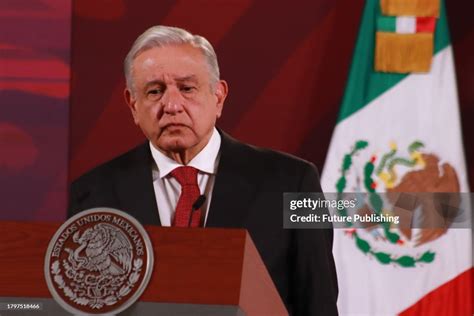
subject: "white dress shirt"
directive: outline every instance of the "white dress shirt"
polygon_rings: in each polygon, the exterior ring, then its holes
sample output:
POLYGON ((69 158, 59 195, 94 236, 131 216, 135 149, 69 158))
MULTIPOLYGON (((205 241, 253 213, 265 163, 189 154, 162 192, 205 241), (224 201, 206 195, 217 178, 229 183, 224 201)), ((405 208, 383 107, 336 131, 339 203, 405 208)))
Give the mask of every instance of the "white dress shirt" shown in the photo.
MULTIPOLYGON (((162 226, 170 226, 174 217, 175 210, 181 191, 181 186, 175 178, 170 175, 171 171, 182 165, 171 159, 155 148, 150 141, 150 147, 154 162, 152 169, 153 184, 160 220, 162 226)), ((221 136, 215 128, 208 143, 187 165, 198 169, 198 184, 200 189, 200 193, 206 195, 206 200, 200 211, 205 212, 204 226, 207 220, 212 194, 219 161, 219 153, 221 142, 221 136)))

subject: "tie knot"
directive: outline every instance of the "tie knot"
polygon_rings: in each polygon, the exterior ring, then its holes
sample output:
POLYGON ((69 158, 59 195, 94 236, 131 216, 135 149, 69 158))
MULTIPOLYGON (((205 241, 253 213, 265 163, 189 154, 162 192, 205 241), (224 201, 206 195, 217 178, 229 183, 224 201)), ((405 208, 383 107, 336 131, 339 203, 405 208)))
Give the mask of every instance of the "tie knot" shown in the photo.
POLYGON ((197 177, 198 171, 196 168, 187 166, 184 166, 176 168, 170 174, 178 181, 181 186, 188 185, 197 185, 197 177))

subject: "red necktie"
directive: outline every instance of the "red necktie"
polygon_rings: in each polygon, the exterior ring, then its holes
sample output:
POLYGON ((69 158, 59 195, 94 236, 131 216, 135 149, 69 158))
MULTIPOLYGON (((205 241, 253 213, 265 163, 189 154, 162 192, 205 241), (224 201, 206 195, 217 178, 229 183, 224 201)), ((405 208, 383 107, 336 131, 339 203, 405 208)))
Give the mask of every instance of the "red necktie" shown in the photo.
POLYGON ((173 224, 174 227, 188 227, 191 214, 192 212, 192 218, 190 227, 200 227, 201 210, 192 210, 194 204, 200 195, 200 190, 197 181, 197 176, 198 170, 192 167, 184 166, 174 169, 170 174, 178 181, 181 186, 181 193, 176 208, 173 224))

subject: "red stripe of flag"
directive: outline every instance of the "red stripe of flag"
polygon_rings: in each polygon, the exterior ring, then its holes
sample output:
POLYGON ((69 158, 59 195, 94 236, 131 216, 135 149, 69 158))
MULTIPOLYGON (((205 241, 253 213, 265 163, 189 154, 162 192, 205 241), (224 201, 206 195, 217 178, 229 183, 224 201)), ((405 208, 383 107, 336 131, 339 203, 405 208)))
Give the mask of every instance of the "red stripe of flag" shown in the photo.
POLYGON ((473 269, 471 268, 444 284, 430 292, 413 305, 399 314, 399 316, 436 316, 440 315, 447 316, 466 316, 474 314, 473 303, 473 269))
POLYGON ((436 21, 436 17, 417 17, 416 20, 416 33, 424 32, 427 33, 434 33, 436 21))

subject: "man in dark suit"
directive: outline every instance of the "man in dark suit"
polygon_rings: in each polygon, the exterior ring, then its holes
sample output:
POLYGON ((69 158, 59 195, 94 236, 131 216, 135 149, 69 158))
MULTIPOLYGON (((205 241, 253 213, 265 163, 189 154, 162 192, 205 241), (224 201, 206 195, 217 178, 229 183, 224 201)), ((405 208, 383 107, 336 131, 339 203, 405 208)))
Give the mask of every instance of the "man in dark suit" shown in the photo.
POLYGON ((128 212, 143 224, 170 226, 192 226, 243 228, 248 230, 287 308, 291 315, 337 315, 336 301, 338 293, 336 275, 332 252, 332 231, 317 229, 283 230, 283 192, 321 192, 319 178, 314 165, 289 155, 240 143, 215 127, 216 120, 220 117, 228 88, 226 82, 220 79, 217 61, 214 50, 207 40, 178 28, 157 26, 149 29, 136 40, 125 61, 125 74, 127 81, 125 96, 135 121, 149 141, 82 176, 71 185, 69 216, 91 207, 112 207, 128 212), (200 195, 206 196, 205 201, 195 213, 192 206, 200 195))

